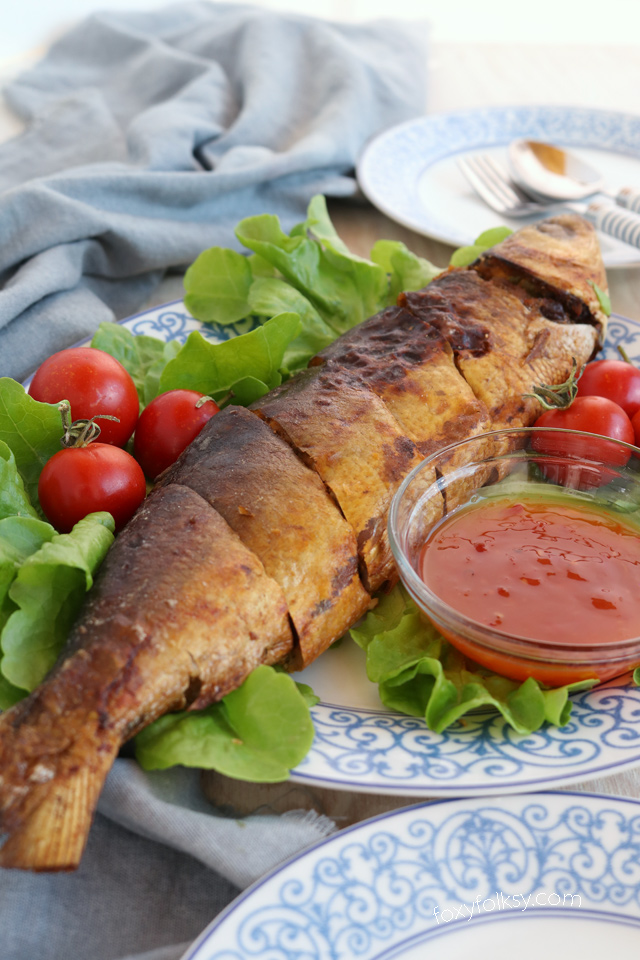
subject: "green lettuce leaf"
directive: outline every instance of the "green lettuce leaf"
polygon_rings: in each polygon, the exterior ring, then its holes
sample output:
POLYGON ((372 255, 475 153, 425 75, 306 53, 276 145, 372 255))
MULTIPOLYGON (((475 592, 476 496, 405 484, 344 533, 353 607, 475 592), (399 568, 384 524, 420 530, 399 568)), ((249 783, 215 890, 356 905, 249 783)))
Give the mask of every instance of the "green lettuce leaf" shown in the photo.
MULTIPOLYGON (((316 196, 310 202, 306 219, 286 235, 276 216, 264 215, 247 218, 238 225, 236 236, 252 253, 248 256, 215 247, 200 255, 185 277, 185 304, 194 316, 203 322, 234 323, 249 317, 270 319, 284 313, 298 313, 301 323, 299 333, 288 345, 282 360, 282 373, 288 374, 304 368, 312 357, 353 326, 394 302, 402 289, 420 289, 440 271, 425 260, 415 256, 402 243, 382 241, 373 248, 371 261, 353 254, 339 237, 329 217, 324 197, 316 196)), ((160 388, 167 389, 170 373, 161 375, 160 388)), ((247 374, 268 384, 268 378, 255 371, 247 374)), ((230 380, 226 389, 234 389, 230 380)), ((187 378, 183 369, 181 379, 187 378)))
POLYGON ((7 681, 4 677, 0 675, 0 712, 8 709, 24 698, 26 691, 20 689, 15 687, 7 681))
POLYGON ((397 627, 406 611, 407 607, 407 594, 401 586, 379 597, 377 604, 358 625, 350 630, 351 637, 362 649, 366 650, 373 639, 380 634, 392 631, 397 627))
POLYGON ((53 665, 67 638, 70 628, 78 613, 85 593, 91 587, 95 573, 113 540, 114 519, 107 513, 96 513, 88 516, 78 523, 69 534, 55 534, 22 562, 7 594, 16 608, 7 619, 0 638, 3 654, 0 671, 13 686, 30 691, 40 682, 53 665))
MULTIPOLYGON (((269 392, 271 387, 262 381, 254 377, 244 377, 232 383, 229 391, 232 395, 231 402, 238 405, 248 406, 269 392)), ((274 378, 273 384, 277 386, 277 382, 274 378)))
POLYGON ((306 696, 288 675, 268 666, 260 666, 254 670, 239 688, 226 696, 221 702, 201 711, 186 712, 164 715, 136 736, 136 757, 144 770, 161 769, 177 764, 214 769, 227 776, 255 782, 278 782, 288 779, 290 770, 306 756, 313 739, 313 725, 306 700, 306 696))
POLYGON ((296 686, 308 707, 312 707, 319 703, 320 699, 309 685, 296 681, 296 686))
POLYGON ((213 322, 223 325, 232 324, 244 318, 250 313, 248 297, 253 280, 252 266, 246 257, 231 249, 214 247, 202 252, 185 273, 184 284, 186 295, 184 300, 185 305, 192 315, 204 322, 213 322))
POLYGON ((246 258, 251 268, 254 279, 263 278, 269 278, 278 276, 277 270, 267 261, 257 254, 250 254, 246 258))
POLYGON ((178 355, 182 347, 181 343, 175 339, 164 344, 164 348, 160 357, 148 367, 145 373, 141 391, 139 393, 142 407, 147 405, 161 392, 160 383, 161 377, 166 365, 178 355))
POLYGON ((607 317, 611 315, 611 302, 609 294, 601 289, 592 279, 588 281, 595 292, 601 308, 603 312, 607 317))
POLYGON ((322 195, 315 195, 311 200, 308 207, 306 220, 302 223, 297 225, 292 231, 292 235, 304 236, 309 234, 315 238, 326 248, 350 260, 358 261, 364 264, 369 263, 365 259, 353 254, 339 236, 330 219, 326 203, 326 198, 322 195))
POLYGON ((0 441, 9 447, 13 455, 15 465, 22 477, 32 505, 39 505, 37 494, 38 481, 42 468, 49 458, 61 448, 60 440, 63 433, 62 421, 57 404, 40 403, 31 398, 20 384, 9 378, 0 378, 0 441))
POLYGON ((32 506, 26 493, 23 480, 17 468, 14 454, 5 442, 0 441, 0 521, 7 517, 19 516, 36 518, 38 515, 32 506))
POLYGON ((598 681, 587 681, 549 690, 532 678, 520 683, 504 678, 468 660, 440 635, 436 629, 422 618, 416 606, 402 587, 395 587, 367 617, 359 628, 350 630, 353 638, 367 653, 367 675, 372 682, 378 683, 380 698, 389 709, 424 718, 429 728, 440 733, 467 713, 478 708, 490 708, 499 711, 518 734, 531 734, 545 722, 563 726, 568 721, 571 709, 569 693, 592 688, 598 681))
POLYGON ((26 559, 42 547, 44 543, 50 541, 56 532, 50 524, 32 517, 12 516, 0 519, 0 636, 7 620, 16 608, 16 604, 9 598, 9 592, 20 568, 26 559))
POLYGON ((513 231, 509 228, 505 226, 500 226, 485 231, 478 236, 472 245, 459 248, 452 254, 450 261, 450 265, 456 267, 462 267, 467 266, 476 260, 482 253, 506 239, 513 231))
POLYGON ((450 261, 450 266, 457 267, 466 267, 475 261, 487 248, 476 244, 460 247, 452 255, 450 261))
POLYGON ((382 266, 389 276, 389 303, 395 303, 400 292, 420 290, 429 284, 442 270, 423 258, 416 256, 401 241, 379 240, 374 245, 371 251, 371 259, 382 266))
POLYGON ((497 226, 484 231, 475 239, 474 243, 488 249, 500 243, 513 233, 511 228, 504 226, 497 226))
POLYGON ((166 343, 159 339, 145 335, 135 336, 126 328, 119 323, 102 322, 91 341, 92 347, 102 350, 117 359, 130 374, 135 384, 141 404, 145 407, 157 395, 160 375, 167 362, 175 356, 181 347, 177 340, 166 343))
POLYGON ((244 219, 236 229, 236 235, 241 243, 270 263, 287 281, 307 298, 335 334, 339 335, 387 305, 389 284, 385 270, 379 265, 350 253, 334 231, 328 216, 324 197, 316 196, 311 200, 307 219, 288 235, 283 232, 276 216, 266 214, 244 219))
POLYGON ((273 277, 255 279, 249 294, 250 308, 254 314, 270 317, 286 311, 297 313, 300 318, 301 326, 299 335, 291 341, 285 352, 283 361, 284 367, 290 372, 306 367, 310 359, 336 338, 335 333, 323 319, 305 296, 282 279, 273 277))
POLYGON ((214 398, 219 399, 233 389, 234 385, 250 378, 272 389, 282 381, 280 371, 286 349, 299 333, 301 324, 298 313, 281 313, 251 332, 219 343, 211 343, 197 332, 190 334, 185 344, 175 358, 168 363, 160 377, 160 392, 181 388, 195 390, 214 398))

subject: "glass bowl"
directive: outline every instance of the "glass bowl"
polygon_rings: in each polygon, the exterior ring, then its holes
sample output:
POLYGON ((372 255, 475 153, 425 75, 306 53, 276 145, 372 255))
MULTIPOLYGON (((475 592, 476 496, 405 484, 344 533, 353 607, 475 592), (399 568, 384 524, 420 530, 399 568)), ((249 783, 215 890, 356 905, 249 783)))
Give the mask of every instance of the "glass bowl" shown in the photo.
MULTIPOLYGON (((437 595, 421 574, 424 543, 437 532, 444 519, 474 503, 504 495, 512 500, 524 496, 530 499, 552 495, 554 502, 577 508, 594 507, 640 535, 640 448, 576 431, 547 428, 522 428, 492 432, 453 444, 432 455, 410 473, 394 496, 389 515, 389 539, 401 580, 420 610, 452 644, 470 659, 513 680, 525 680, 530 676, 551 687, 595 678, 601 682, 621 675, 640 665, 640 621, 631 628, 633 635, 621 640, 569 640, 566 631, 559 629, 557 637, 536 638, 536 606, 532 607, 530 636, 517 635, 474 619, 437 595)), ((566 613, 570 624, 573 601, 568 591, 566 613)))

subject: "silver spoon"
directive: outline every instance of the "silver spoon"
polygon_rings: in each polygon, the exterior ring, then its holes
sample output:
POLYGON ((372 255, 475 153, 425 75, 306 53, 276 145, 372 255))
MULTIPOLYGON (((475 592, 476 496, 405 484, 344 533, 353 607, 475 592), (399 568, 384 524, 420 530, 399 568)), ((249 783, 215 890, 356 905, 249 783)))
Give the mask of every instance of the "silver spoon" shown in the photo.
POLYGON ((490 154, 479 155, 458 158, 458 165, 474 189, 489 207, 508 217, 529 216, 539 214, 538 218, 546 213, 559 213, 565 208, 580 214, 604 233, 640 249, 640 216, 623 211, 613 205, 599 201, 592 201, 588 203, 563 202, 560 209, 556 200, 550 205, 548 200, 541 203, 530 198, 509 176, 507 171, 490 154))
POLYGON ((534 140, 520 139, 511 143, 508 150, 508 157, 512 175, 517 184, 535 199, 545 201, 577 201, 596 194, 602 194, 614 200, 616 204, 636 213, 640 213, 640 192, 624 187, 617 193, 607 190, 603 178, 599 172, 574 154, 554 145, 534 140))

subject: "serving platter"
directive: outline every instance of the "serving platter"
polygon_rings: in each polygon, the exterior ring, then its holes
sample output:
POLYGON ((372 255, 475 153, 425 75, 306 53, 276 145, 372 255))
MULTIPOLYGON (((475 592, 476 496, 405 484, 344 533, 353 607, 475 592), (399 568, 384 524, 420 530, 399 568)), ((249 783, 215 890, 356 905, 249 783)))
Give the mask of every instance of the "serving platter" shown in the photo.
MULTIPOLYGON (((508 106, 441 113, 415 119, 385 131, 369 143, 358 162, 357 175, 361 188, 370 201, 390 218, 415 231, 458 247, 472 243, 476 236, 490 227, 505 224, 515 229, 548 215, 515 220, 507 218, 489 209, 474 192, 458 168, 457 157, 480 152, 492 154, 505 165, 507 145, 514 139, 525 137, 551 142, 572 149, 603 174, 609 188, 615 190, 625 185, 640 187, 640 116, 613 111, 559 106, 508 106)), ((634 266, 640 264, 640 252, 636 248, 599 233, 605 267, 634 266)))
MULTIPOLYGON (((389 712, 378 699, 377 687, 366 678, 364 653, 347 636, 298 676, 312 687, 321 700, 312 710, 316 738, 308 756, 292 773, 293 781, 326 788, 411 797, 483 796, 519 793, 538 787, 555 787, 640 765, 640 690, 627 679, 616 680, 574 697, 571 721, 563 728, 547 727, 527 737, 518 736, 496 713, 476 713, 441 734, 430 732, 422 720, 389 712)), ((121 322, 133 333, 183 342, 194 329, 214 343, 251 330, 251 319, 231 326, 205 325, 192 318, 180 300, 147 310, 121 322)), ((623 345, 631 359, 640 360, 640 322, 613 315, 610 320, 604 356, 617 356, 617 345, 623 345)))
POLYGON ((640 936, 640 802, 603 796, 544 793, 493 800, 468 798, 411 807, 354 825, 310 848, 252 886, 219 915, 184 955, 183 960, 243 960, 259 956, 280 960, 338 960, 357 957, 362 960, 462 960, 469 957, 506 957, 515 954, 522 960, 539 960, 539 956, 578 956, 583 960, 599 960, 604 955, 633 956, 640 936))

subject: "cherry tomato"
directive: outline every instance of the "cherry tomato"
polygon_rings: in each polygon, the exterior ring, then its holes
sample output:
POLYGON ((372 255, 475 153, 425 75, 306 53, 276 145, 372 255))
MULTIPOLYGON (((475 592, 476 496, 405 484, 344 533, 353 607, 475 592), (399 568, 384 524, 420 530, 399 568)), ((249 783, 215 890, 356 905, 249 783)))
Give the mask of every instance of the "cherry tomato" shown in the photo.
MULTIPOLYGON (((563 458, 554 464, 541 462, 541 466, 548 478, 556 482, 586 489, 598 486, 611 480, 616 476, 616 472, 602 467, 586 467, 577 470, 570 460, 580 458, 603 461, 614 466, 623 466, 628 462, 631 452, 622 446, 592 437, 573 436, 566 434, 541 433, 534 435, 532 445, 535 450, 563 458)), ((535 427, 551 427, 588 432, 630 444, 634 443, 634 431, 630 419, 620 406, 606 397, 576 397, 570 407, 545 411, 535 422, 535 427)))
POLYGON ((209 419, 220 410, 213 400, 206 400, 200 407, 196 405, 204 396, 194 391, 179 389, 160 394, 144 409, 139 419, 134 438, 134 455, 149 478, 154 479, 176 460, 182 452, 195 438, 209 419))
POLYGON ((621 360, 604 360, 593 362, 587 365, 578 383, 578 397, 595 396, 607 398, 620 406, 630 418, 640 409, 640 370, 631 364, 621 360))
POLYGON ((99 414, 117 417, 119 422, 99 419, 97 423, 100 427, 100 442, 122 446, 126 444, 135 427, 139 412, 139 402, 134 382, 125 368, 114 358, 103 351, 89 347, 68 348, 53 355, 43 362, 36 372, 29 388, 29 395, 40 402, 57 403, 66 398, 70 402, 72 419, 90 419, 99 414))
POLYGON ((45 464, 39 479, 38 494, 42 508, 49 522, 60 532, 69 532, 76 523, 88 514, 97 511, 108 511, 114 518, 116 530, 120 530, 131 517, 144 498, 146 491, 146 483, 142 469, 132 456, 125 451, 112 445, 94 442, 84 447, 72 447, 60 450, 45 464))

